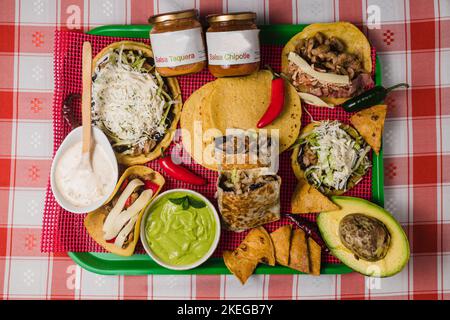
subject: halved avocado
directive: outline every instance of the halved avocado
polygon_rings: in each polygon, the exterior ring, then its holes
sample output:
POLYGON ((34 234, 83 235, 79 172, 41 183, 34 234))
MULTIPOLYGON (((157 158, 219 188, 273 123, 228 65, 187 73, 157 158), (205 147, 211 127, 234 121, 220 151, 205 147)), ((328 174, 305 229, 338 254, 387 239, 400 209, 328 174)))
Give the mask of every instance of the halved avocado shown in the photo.
POLYGON ((387 211, 375 204, 363 199, 343 196, 333 196, 332 200, 342 209, 333 211, 323 212, 318 215, 317 222, 321 235, 332 254, 353 270, 368 276, 381 277, 388 277, 400 272, 409 260, 410 252, 409 244, 406 234, 395 218, 387 211))

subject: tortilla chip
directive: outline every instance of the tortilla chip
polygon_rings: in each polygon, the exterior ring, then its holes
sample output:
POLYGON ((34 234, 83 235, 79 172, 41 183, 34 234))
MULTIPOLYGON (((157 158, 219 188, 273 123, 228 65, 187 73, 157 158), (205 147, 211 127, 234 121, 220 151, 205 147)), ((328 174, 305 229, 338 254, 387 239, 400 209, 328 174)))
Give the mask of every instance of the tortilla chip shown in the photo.
POLYGON ((335 204, 327 197, 315 188, 302 179, 299 182, 292 196, 291 203, 291 213, 308 213, 321 212, 326 211, 339 210, 339 207, 335 204))
POLYGON ((285 225, 272 232, 270 235, 272 239, 274 245, 275 251, 276 262, 281 265, 288 266, 289 262, 289 254, 291 241, 291 237, 292 225, 285 225))
POLYGON ((239 251, 239 256, 258 262, 261 262, 273 266, 275 265, 275 251, 273 243, 271 238, 267 231, 263 227, 259 227, 251 230, 246 237, 235 251, 239 251))
POLYGON ((320 245, 315 242, 310 236, 308 239, 309 258, 310 262, 310 273, 314 275, 320 275, 321 263, 321 249, 320 245))
POLYGON ((306 235, 304 231, 300 229, 295 229, 292 234, 290 252, 290 258, 289 267, 296 270, 306 273, 309 273, 310 269, 309 267, 308 244, 306 239, 306 235))
POLYGON ((378 156, 381 146, 382 138, 382 134, 387 111, 387 105, 377 105, 370 108, 362 110, 354 114, 350 119, 351 124, 354 126, 364 139, 373 149, 378 156))
POLYGON ((224 251, 223 256, 224 262, 225 264, 232 274, 236 276, 242 284, 245 284, 248 279, 253 273, 258 263, 257 261, 244 258, 239 256, 236 250, 232 252, 230 251, 224 251))

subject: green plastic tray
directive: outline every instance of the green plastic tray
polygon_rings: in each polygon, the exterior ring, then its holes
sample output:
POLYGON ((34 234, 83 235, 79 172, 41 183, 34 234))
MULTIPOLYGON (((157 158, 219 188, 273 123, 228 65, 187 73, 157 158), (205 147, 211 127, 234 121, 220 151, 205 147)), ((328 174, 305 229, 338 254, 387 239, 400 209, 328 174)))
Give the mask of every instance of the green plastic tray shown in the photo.
MULTIPOLYGON (((151 259, 148 255, 142 254, 136 254, 129 257, 123 257, 108 253, 84 252, 68 252, 69 256, 80 266, 89 271, 100 274, 111 275, 122 274, 120 275, 171 274, 230 274, 224 263, 222 258, 212 258, 200 266, 192 270, 180 271, 169 270, 160 266, 151 259)), ((303 29, 307 25, 267 25, 265 26, 260 26, 261 32, 261 42, 264 44, 284 45, 290 38, 303 29)), ((140 38, 148 38, 149 32, 152 26, 146 25, 108 25, 89 30, 89 34, 105 36, 140 38)), ((382 150, 378 156, 373 153, 372 188, 372 201, 382 206, 384 203, 383 159, 382 150)), ((302 273, 295 270, 280 266, 271 267, 266 265, 261 264, 255 271, 256 274, 297 274, 302 273)), ((323 264, 321 271, 322 274, 341 274, 353 272, 351 269, 342 264, 323 264)), ((376 85, 381 84, 381 66, 377 58, 376 69, 376 85)))

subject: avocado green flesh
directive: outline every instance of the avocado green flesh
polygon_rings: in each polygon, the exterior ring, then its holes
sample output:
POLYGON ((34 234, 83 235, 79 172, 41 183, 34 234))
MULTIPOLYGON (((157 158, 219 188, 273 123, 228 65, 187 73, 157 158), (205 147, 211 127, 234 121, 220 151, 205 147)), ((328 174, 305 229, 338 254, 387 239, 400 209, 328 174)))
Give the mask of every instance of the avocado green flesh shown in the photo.
POLYGON ((357 198, 340 196, 335 196, 331 199, 342 209, 333 211, 325 212, 320 213, 317 219, 318 226, 323 239, 333 255, 349 267, 358 272, 368 276, 388 277, 400 272, 407 263, 409 259, 410 252, 408 239, 404 231, 400 225, 391 214, 380 207, 366 200, 357 198), (377 261, 366 261, 355 256, 355 254, 342 243, 339 234, 339 223, 346 215, 360 213, 379 220, 385 225, 391 236, 390 246, 385 257, 377 261))
POLYGON ((164 197, 158 199, 150 208, 151 212, 148 217, 145 227, 146 239, 148 244, 152 251, 161 261, 170 265, 179 266, 189 265, 196 262, 205 256, 208 252, 213 244, 216 234, 216 223, 213 212, 207 204, 202 208, 195 208, 191 206, 187 209, 183 209, 181 204, 179 205, 173 203, 168 199, 182 197, 188 195, 203 203, 203 200, 189 193, 179 192, 173 192, 164 197))

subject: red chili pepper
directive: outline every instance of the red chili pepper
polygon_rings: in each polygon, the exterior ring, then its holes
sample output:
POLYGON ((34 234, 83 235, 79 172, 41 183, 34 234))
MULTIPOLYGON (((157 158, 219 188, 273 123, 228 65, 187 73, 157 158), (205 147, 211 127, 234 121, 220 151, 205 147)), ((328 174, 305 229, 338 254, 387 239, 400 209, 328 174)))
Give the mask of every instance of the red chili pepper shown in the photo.
POLYGON ((124 179, 124 180, 122 184, 119 189, 121 193, 122 192, 125 190, 125 189, 129 182, 129 181, 128 179, 124 179))
POLYGON ((145 180, 144 183, 144 187, 145 189, 149 189, 153 191, 153 195, 154 194, 158 191, 160 186, 157 184, 149 180, 145 180))
POLYGON ((132 202, 132 196, 130 195, 127 199, 124 205, 124 209, 126 209, 131 206, 132 202))
POLYGON ((114 243, 117 237, 113 237, 115 238, 108 240, 104 240, 108 243, 114 243))
POLYGON ((271 101, 265 113, 262 117, 257 124, 257 128, 262 128, 272 123, 279 115, 282 111, 284 106, 285 95, 284 88, 284 78, 277 78, 272 80, 271 93, 271 101))
POLYGON ((208 182, 203 178, 198 176, 187 169, 174 163, 170 156, 163 156, 157 160, 160 165, 169 176, 175 179, 183 181, 190 184, 199 185, 204 185, 208 182))

